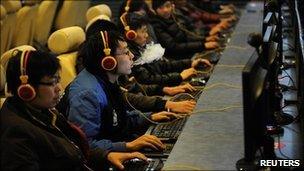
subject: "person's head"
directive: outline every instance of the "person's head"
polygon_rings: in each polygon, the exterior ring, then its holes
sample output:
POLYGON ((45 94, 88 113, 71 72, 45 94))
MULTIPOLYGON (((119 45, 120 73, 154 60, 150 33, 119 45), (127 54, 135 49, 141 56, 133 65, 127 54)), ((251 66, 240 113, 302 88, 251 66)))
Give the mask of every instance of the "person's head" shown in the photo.
POLYGON ((125 0, 122 4, 120 8, 119 15, 120 17, 125 11, 126 13, 125 8, 127 4, 127 1, 129 1, 129 11, 127 12, 133 12, 137 13, 141 15, 145 15, 150 13, 150 10, 148 6, 145 1, 146 0, 125 0))
POLYGON ((186 6, 188 2, 186 1, 188 0, 175 0, 173 1, 176 8, 177 7, 181 7, 186 6))
POLYGON ((125 18, 127 23, 131 30, 133 30, 136 32, 136 36, 132 41, 139 45, 140 46, 145 46, 149 38, 147 25, 148 23, 148 22, 145 16, 140 15, 136 13, 128 13, 125 18))
POLYGON ((102 19, 98 19, 92 23, 91 24, 87 26, 86 33, 86 39, 90 39, 88 38, 93 35, 93 36, 97 33, 98 33, 102 30, 112 31, 116 31, 118 32, 119 30, 116 25, 112 22, 107 20, 102 19))
MULTIPOLYGON (((103 78, 107 78, 107 73, 119 75, 125 75, 130 74, 133 62, 132 60, 134 56, 129 50, 125 41, 121 35, 116 31, 106 31, 108 32, 103 31, 105 40, 103 39, 100 31, 88 36, 87 40, 84 42, 79 51, 79 55, 83 57, 83 64, 86 69, 91 73, 99 76, 103 78), (116 66, 112 69, 113 63, 111 60, 107 61, 103 60, 108 56, 112 56, 116 62, 116 66), (107 56, 104 51, 107 43, 110 50, 111 50, 107 56)), ((102 30, 102 28, 99 29, 102 30)))
POLYGON ((174 6, 171 2, 170 0, 153 0, 152 5, 152 7, 158 16, 159 16, 166 19, 170 18, 173 12, 174 6))
POLYGON ((12 95, 18 98, 35 107, 43 109, 55 107, 54 106, 58 103, 61 89, 61 87, 59 83, 60 79, 59 75, 60 65, 59 60, 53 55, 49 53, 40 51, 24 51, 24 52, 15 50, 13 53, 14 56, 10 58, 7 68, 6 75, 8 90, 12 95), (22 83, 21 79, 27 78, 27 76, 28 80, 22 83))

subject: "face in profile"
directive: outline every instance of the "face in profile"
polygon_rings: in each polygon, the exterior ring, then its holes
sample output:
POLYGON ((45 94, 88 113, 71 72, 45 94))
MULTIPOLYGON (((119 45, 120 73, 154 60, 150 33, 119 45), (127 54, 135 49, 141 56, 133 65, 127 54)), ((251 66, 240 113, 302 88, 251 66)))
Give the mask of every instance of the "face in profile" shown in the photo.
POLYGON ((119 45, 117 49, 116 50, 115 57, 117 61, 117 74, 124 75, 126 75, 131 74, 131 70, 133 65, 133 60, 134 56, 129 50, 125 41, 119 41, 119 45))
POLYGON ((29 103, 32 105, 38 108, 46 109, 55 107, 55 105, 59 102, 60 98, 61 84, 60 86, 59 80, 60 82, 59 72, 58 72, 53 76, 44 76, 40 81, 37 88, 35 88, 36 93, 36 97, 29 103))
POLYGON ((169 19, 170 18, 173 11, 173 4, 169 1, 168 1, 161 6, 156 9, 157 14, 162 17, 166 19, 169 19))
POLYGON ((148 32, 147 26, 145 25, 140 28, 136 30, 137 35, 135 39, 134 38, 134 42, 143 47, 144 46, 145 46, 147 42, 149 37, 148 32))

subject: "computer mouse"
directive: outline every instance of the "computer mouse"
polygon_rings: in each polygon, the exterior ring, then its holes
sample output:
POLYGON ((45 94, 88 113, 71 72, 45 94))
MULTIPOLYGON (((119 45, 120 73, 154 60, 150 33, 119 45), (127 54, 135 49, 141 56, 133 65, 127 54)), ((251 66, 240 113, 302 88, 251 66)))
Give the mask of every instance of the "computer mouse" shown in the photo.
POLYGON ((205 86, 206 85, 206 81, 204 79, 200 78, 192 78, 189 83, 193 86, 205 86))

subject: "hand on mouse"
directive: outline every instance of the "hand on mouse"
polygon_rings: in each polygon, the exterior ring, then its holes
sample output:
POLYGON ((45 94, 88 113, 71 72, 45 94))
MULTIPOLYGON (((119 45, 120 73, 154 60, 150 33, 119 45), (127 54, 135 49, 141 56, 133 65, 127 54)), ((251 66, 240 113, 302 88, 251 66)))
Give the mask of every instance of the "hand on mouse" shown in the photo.
POLYGON ((209 60, 205 59, 196 59, 192 61, 191 67, 194 68, 199 67, 197 66, 202 65, 206 67, 211 67, 212 65, 209 60))
POLYGON ((141 153, 137 152, 126 153, 120 152, 109 152, 107 156, 107 160, 117 168, 121 170, 123 170, 124 169, 123 162, 127 160, 133 159, 134 158, 138 158, 144 161, 148 161, 147 160, 146 156, 141 153))

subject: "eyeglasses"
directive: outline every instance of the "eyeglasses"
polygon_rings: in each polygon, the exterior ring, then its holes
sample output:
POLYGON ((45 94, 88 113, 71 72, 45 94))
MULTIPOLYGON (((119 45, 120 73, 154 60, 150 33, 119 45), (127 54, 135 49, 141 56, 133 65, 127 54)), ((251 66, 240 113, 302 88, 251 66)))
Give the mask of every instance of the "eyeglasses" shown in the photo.
POLYGON ((55 86, 60 82, 61 78, 58 76, 54 76, 53 81, 47 82, 42 82, 42 81, 38 83, 39 85, 52 86, 54 87, 55 86))
POLYGON ((125 53, 115 54, 116 56, 121 55, 126 55, 130 56, 131 54, 131 52, 128 48, 127 51, 125 53))

